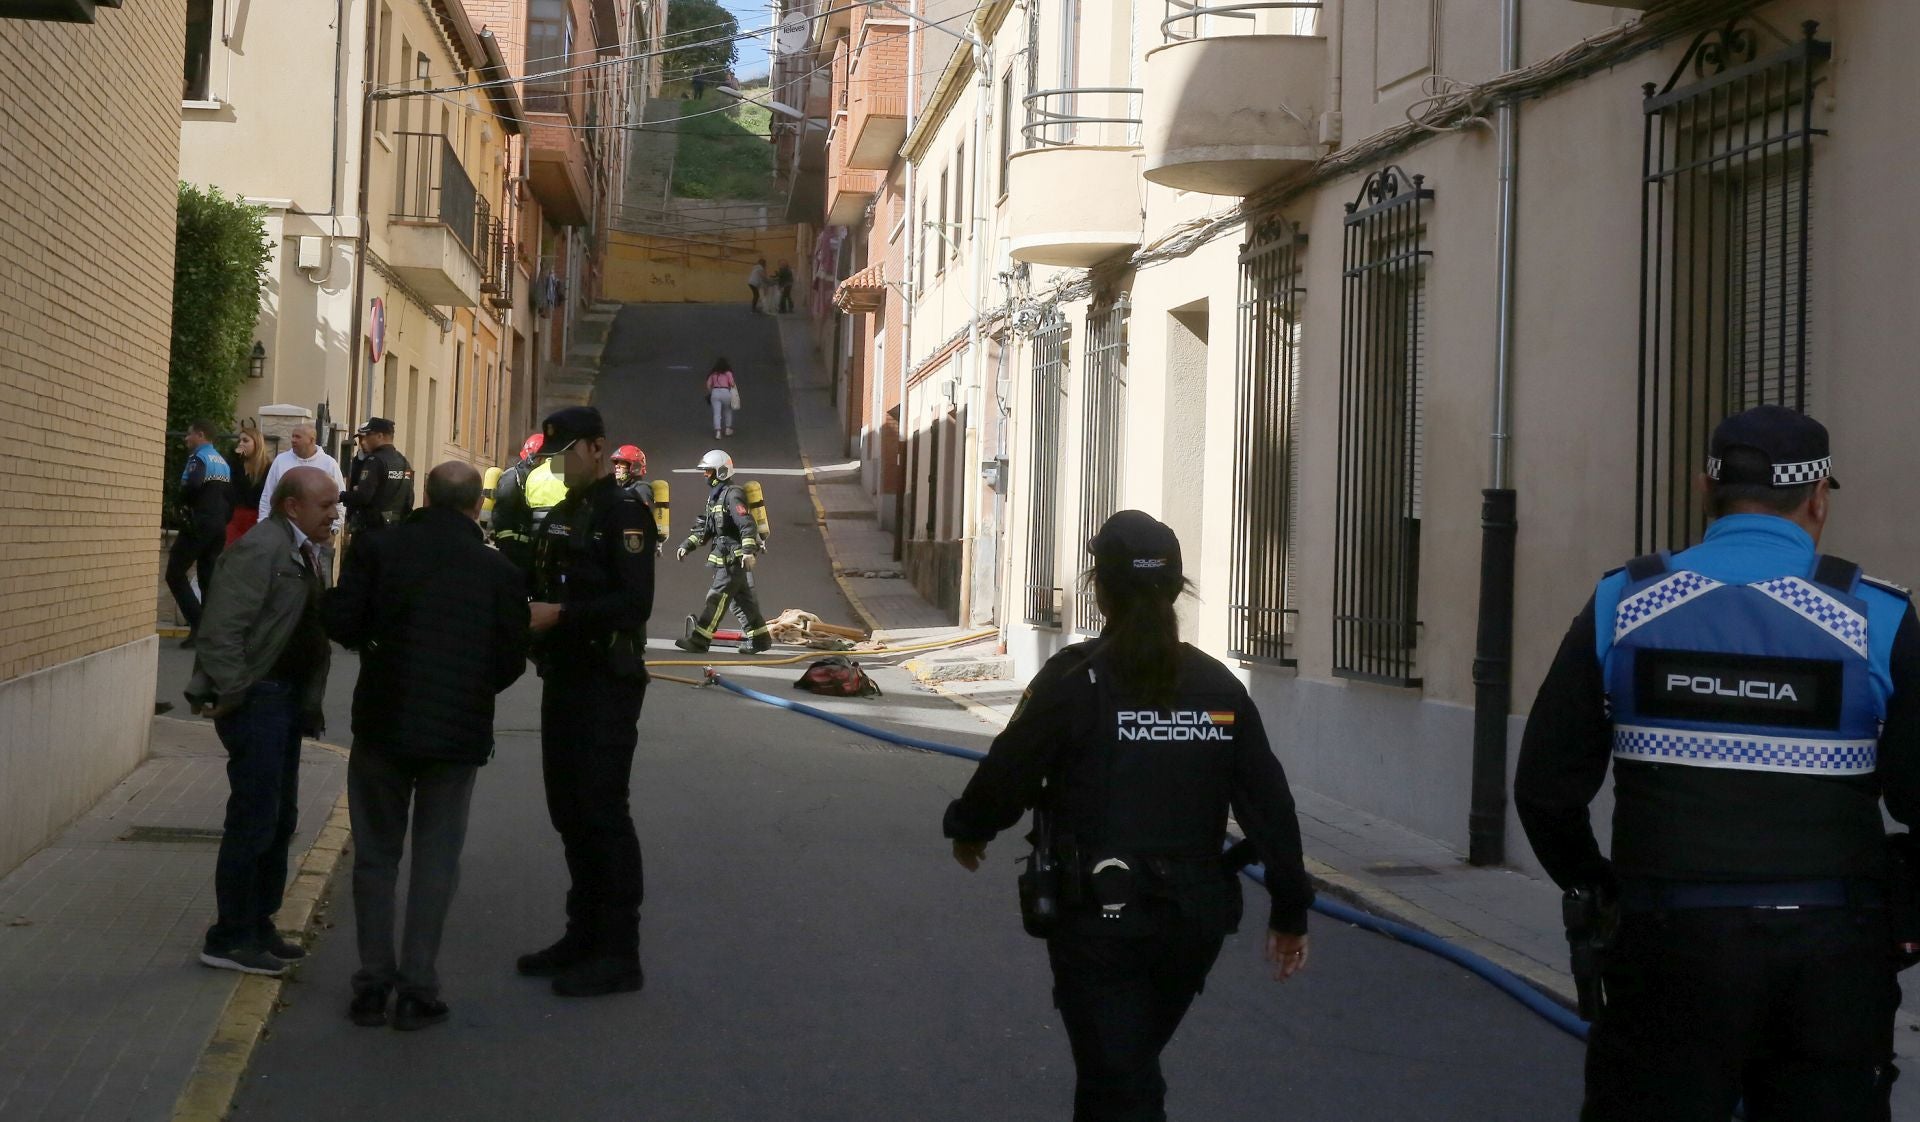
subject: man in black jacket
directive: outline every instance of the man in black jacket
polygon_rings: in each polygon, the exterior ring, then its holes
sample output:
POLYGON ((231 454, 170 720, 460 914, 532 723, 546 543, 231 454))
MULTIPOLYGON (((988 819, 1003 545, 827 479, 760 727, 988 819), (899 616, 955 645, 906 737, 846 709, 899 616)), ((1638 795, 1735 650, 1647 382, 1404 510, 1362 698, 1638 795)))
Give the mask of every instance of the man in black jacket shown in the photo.
POLYGON ((354 896, 361 967, 354 977, 350 1017, 361 1026, 386 1024, 389 995, 399 988, 391 1023, 400 1030, 418 1029, 447 1019, 434 968, 444 923, 455 888, 477 768, 492 756, 495 696, 524 673, 530 616, 520 574, 486 543, 478 523, 482 478, 467 464, 448 462, 428 474, 425 508, 351 550, 340 584, 327 603, 327 630, 340 644, 363 653, 353 706, 353 739, 348 784, 355 847, 354 896), (393 898, 412 803, 413 853, 404 938, 396 962, 393 898))

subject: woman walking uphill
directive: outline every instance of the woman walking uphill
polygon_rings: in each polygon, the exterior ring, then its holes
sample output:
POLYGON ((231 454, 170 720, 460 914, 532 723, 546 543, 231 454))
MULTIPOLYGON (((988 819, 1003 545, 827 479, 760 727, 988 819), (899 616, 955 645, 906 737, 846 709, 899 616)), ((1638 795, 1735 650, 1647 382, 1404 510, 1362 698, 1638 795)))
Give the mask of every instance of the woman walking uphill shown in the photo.
POLYGON ((735 375, 726 356, 722 355, 715 359, 705 383, 705 393, 711 407, 714 432, 716 438, 733 435, 733 416, 737 387, 735 375))
POLYGON ((1076 1069, 1074 1122, 1165 1122, 1165 1085, 1159 1058, 1242 914, 1237 865, 1222 857, 1229 808, 1266 866, 1270 904, 1264 948, 1276 980, 1286 981, 1307 963, 1306 911, 1312 897, 1303 865, 1298 825, 1288 783, 1266 740, 1259 711, 1240 682, 1219 661, 1179 641, 1174 602, 1184 589, 1179 542, 1168 526, 1131 509, 1110 517, 1088 548, 1096 560, 1091 580, 1107 624, 1100 638, 1066 648, 1043 667, 962 795, 946 811, 944 830, 959 864, 977 870, 989 841, 1035 807, 1036 867, 1053 862, 1053 886, 1030 874, 1022 878, 1022 909, 1028 932, 1046 938, 1055 985, 1052 993, 1069 1038, 1076 1069), (1057 904, 1049 910, 1032 902, 1049 894, 1057 904))

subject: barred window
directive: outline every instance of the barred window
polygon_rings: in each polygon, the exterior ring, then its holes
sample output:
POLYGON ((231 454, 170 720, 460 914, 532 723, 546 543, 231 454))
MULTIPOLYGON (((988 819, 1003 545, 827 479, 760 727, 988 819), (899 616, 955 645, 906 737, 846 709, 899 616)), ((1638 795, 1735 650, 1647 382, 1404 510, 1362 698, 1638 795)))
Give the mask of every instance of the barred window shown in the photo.
POLYGON ((1696 37, 1664 87, 1644 86, 1645 117, 1635 552, 1681 548, 1700 538, 1707 519, 1692 482, 1703 466, 1712 429, 1724 416, 1766 403, 1805 411, 1812 382, 1806 344, 1809 321, 1809 209, 1814 137, 1826 135, 1811 122, 1820 64, 1830 57, 1830 44, 1813 38, 1817 25, 1808 22, 1799 40, 1783 40, 1768 30, 1735 21, 1696 37))
POLYGON ((1435 196, 1418 177, 1391 166, 1367 178, 1356 201, 1347 205, 1343 262, 1340 435, 1335 561, 1334 670, 1335 676, 1402 686, 1420 685, 1417 668, 1419 547, 1423 494, 1423 423, 1424 277, 1431 251, 1424 249, 1424 204, 1435 196))
POLYGON ((1297 541, 1299 419, 1301 260, 1306 238, 1282 218, 1259 226, 1240 254, 1240 288, 1235 397, 1236 451, 1228 651, 1244 659, 1289 665, 1298 607, 1294 589, 1297 541))
POLYGON ((1059 451, 1062 401, 1070 324, 1055 310, 1042 322, 1033 339, 1030 508, 1025 620, 1032 625, 1058 628, 1061 624, 1061 591, 1057 567, 1059 480, 1059 451))
MULTIPOLYGON (((1080 531, 1075 547, 1083 547, 1118 508, 1120 449, 1124 436, 1127 364, 1128 299, 1124 293, 1107 306, 1090 308, 1087 317, 1087 343, 1084 367, 1080 531)), ((1093 590, 1089 586, 1076 593, 1075 626, 1081 633, 1096 634, 1105 627, 1093 590)))

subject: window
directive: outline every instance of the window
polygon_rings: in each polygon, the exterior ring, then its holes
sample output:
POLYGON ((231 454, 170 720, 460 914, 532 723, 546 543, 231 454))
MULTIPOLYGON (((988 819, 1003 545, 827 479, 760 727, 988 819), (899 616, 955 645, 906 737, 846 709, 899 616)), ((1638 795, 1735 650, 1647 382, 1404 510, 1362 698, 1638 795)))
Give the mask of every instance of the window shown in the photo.
POLYGON ((1013 96, 1014 88, 1012 68, 1008 67, 1001 78, 1001 92, 999 109, 1000 125, 998 191, 1003 199, 1009 192, 1009 168, 1013 145, 1012 141, 1015 125, 1013 117, 1013 96))
POLYGON ((1228 608, 1228 651, 1246 660, 1292 665, 1291 645, 1299 610, 1295 592, 1297 537, 1299 424, 1301 258, 1305 237, 1282 218, 1258 227, 1240 255, 1239 324, 1236 361, 1234 511, 1230 598, 1228 608))
POLYGON ((460 442, 462 434, 462 416, 464 344, 456 341, 451 386, 451 421, 452 427, 451 438, 455 443, 460 442))
MULTIPOLYGON (((1120 453, 1124 437, 1126 398, 1128 305, 1125 293, 1107 306, 1090 308, 1087 317, 1087 342, 1084 369, 1079 542, 1090 541, 1118 508, 1120 453)), ((1076 597, 1076 629, 1085 634, 1097 634, 1104 626, 1092 588, 1081 588, 1076 597)))
POLYGON ((1024 617, 1029 624, 1057 629, 1061 622, 1061 591, 1056 567, 1058 527, 1060 421, 1070 325, 1054 310, 1038 329, 1033 339, 1031 465, 1028 559, 1024 617))
POLYGON ((1711 429, 1726 415, 1766 403, 1805 411, 1812 380, 1806 344, 1810 305, 1809 208, 1814 138, 1825 133, 1811 124, 1820 66, 1830 55, 1830 44, 1813 38, 1812 24, 1798 40, 1782 40, 1763 28, 1733 23, 1697 38, 1663 89, 1646 97, 1643 198, 1635 552, 1683 548, 1700 537, 1707 519, 1692 482, 1704 466, 1711 429))
POLYGON ((918 252, 916 266, 917 277, 915 299, 923 298, 927 287, 927 246, 934 233, 928 224, 928 209, 927 202, 923 197, 920 208, 920 218, 917 242, 918 252))
POLYGON ((208 101, 212 99, 210 76, 213 39, 213 0, 188 0, 185 30, 183 101, 208 101))
MULTIPOLYGON (((391 53, 392 14, 387 5, 383 4, 380 9, 377 39, 376 84, 383 88, 390 84, 392 70, 391 53)), ((374 103, 375 125, 376 131, 383 134, 388 131, 388 100, 382 99, 374 103)))
POLYGON ((949 197, 949 171, 943 169, 939 182, 939 203, 935 228, 928 231, 930 236, 938 239, 934 252, 936 274, 944 274, 946 261, 948 257, 947 247, 951 241, 951 232, 947 224, 949 197))
POLYGON ((1340 441, 1336 499, 1334 675, 1392 685, 1415 686, 1418 625, 1417 599, 1423 476, 1423 282, 1430 251, 1424 250, 1423 204, 1434 197, 1421 178, 1391 166, 1367 178, 1356 201, 1347 205, 1343 264, 1340 441))
POLYGON ((573 17, 567 0, 530 0, 528 21, 527 70, 530 76, 524 83, 527 107, 531 111, 554 113, 569 113, 570 75, 548 76, 553 71, 565 68, 571 61, 575 29, 573 17))
POLYGON ((950 248, 953 257, 958 258, 961 243, 966 234, 966 212, 965 197, 970 187, 970 176, 966 165, 966 144, 962 143, 957 147, 953 166, 956 179, 954 195, 954 224, 951 231, 950 248))

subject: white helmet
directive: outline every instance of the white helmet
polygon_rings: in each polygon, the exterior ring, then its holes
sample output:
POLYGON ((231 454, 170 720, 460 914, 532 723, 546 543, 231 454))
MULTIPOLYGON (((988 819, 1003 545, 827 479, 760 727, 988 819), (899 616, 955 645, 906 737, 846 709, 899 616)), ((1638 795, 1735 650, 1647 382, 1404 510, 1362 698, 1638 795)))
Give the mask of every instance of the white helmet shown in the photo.
POLYGON ((704 455, 697 466, 703 471, 712 470, 719 481, 729 480, 734 470, 733 460, 723 449, 712 449, 704 455))

